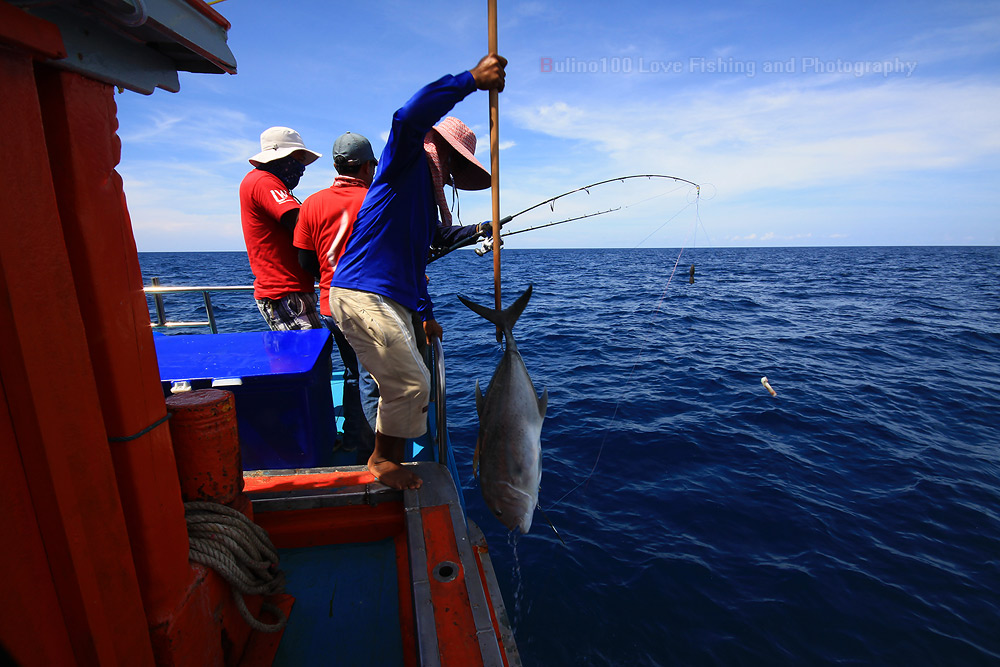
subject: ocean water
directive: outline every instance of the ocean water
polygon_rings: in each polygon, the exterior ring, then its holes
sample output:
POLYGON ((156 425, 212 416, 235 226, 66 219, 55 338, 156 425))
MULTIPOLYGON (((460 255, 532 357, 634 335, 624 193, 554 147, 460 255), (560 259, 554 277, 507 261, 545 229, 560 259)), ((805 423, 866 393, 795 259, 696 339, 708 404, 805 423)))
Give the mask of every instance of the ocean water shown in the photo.
MULTIPOLYGON (((531 534, 513 539, 485 508, 472 476, 471 463, 477 428, 473 390, 475 379, 486 385, 501 354, 491 326, 456 301, 457 293, 492 304, 492 259, 459 251, 429 266, 430 290, 444 331, 450 428, 471 516, 486 534, 525 665, 801 665, 834 664, 937 665, 1000 664, 1000 247, 880 248, 700 249, 684 251, 671 281, 679 250, 504 250, 502 287, 505 306, 532 283, 535 294, 513 333, 536 388, 550 392, 543 437, 541 503, 567 543, 563 546, 537 512, 531 534), (778 396, 771 398, 759 380, 766 375, 778 396), (695 283, 688 283, 689 265, 696 265, 695 283)), ((244 253, 140 253, 144 276, 172 284, 240 284, 252 280, 244 253)), ((264 326, 249 294, 213 298, 224 331, 259 330, 264 326)), ((175 306, 168 300, 170 317, 194 317, 196 300, 175 306)))

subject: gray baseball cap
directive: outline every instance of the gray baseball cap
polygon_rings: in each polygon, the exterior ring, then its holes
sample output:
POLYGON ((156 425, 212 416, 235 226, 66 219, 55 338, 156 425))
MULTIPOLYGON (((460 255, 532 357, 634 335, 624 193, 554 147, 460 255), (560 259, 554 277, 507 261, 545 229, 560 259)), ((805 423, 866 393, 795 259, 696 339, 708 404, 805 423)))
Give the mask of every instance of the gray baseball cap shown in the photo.
POLYGON ((363 135, 347 132, 337 138, 333 145, 333 158, 336 166, 358 166, 370 161, 377 162, 369 141, 363 135))

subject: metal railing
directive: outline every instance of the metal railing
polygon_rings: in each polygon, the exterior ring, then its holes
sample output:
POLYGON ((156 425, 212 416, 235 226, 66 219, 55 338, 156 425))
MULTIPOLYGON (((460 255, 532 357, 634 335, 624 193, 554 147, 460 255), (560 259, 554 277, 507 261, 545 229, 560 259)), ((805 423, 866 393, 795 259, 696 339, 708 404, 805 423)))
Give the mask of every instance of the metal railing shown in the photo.
POLYGON ((153 296, 156 318, 152 324, 153 328, 168 328, 206 326, 210 327, 212 333, 218 333, 213 306, 211 300, 210 292, 253 292, 253 286, 197 286, 169 287, 161 286, 158 277, 151 278, 152 285, 143 288, 145 293, 153 296), (163 298, 163 294, 182 293, 196 293, 201 292, 206 310, 207 320, 203 321, 168 321, 166 316, 163 298))

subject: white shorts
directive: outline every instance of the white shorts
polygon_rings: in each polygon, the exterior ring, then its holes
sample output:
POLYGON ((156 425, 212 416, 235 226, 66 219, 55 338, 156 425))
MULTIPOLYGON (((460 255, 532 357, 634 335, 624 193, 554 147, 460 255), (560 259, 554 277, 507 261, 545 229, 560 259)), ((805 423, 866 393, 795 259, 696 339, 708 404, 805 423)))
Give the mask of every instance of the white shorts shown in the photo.
POLYGON ((330 287, 330 307, 334 319, 356 353, 362 366, 368 370, 378 385, 380 394, 376 424, 376 431, 393 437, 416 438, 427 432, 427 415, 430 390, 430 373, 417 348, 412 320, 412 312, 391 299, 371 292, 330 287))

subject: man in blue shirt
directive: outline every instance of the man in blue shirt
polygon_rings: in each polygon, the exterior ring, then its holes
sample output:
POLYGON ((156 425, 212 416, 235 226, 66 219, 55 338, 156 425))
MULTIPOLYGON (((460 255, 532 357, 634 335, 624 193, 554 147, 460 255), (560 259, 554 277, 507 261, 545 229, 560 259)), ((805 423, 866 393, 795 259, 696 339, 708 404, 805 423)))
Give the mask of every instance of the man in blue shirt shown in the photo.
POLYGON ((474 157, 475 137, 465 125, 453 118, 434 126, 460 101, 477 89, 503 91, 506 59, 491 53, 470 70, 456 76, 447 75, 421 89, 394 114, 389 137, 379 163, 379 170, 359 212, 348 244, 337 266, 330 292, 330 306, 335 320, 379 386, 380 398, 377 417, 375 450, 368 462, 369 471, 384 484, 399 489, 419 489, 420 477, 401 466, 406 440, 425 434, 430 387, 429 373, 418 351, 416 336, 442 337, 442 327, 435 321, 425 276, 428 251, 433 243, 444 245, 450 219, 441 189, 443 183, 453 183, 458 189, 482 189, 489 186, 489 173, 474 157), (416 332, 411 320, 414 310, 423 322, 423 332, 416 332), (445 220, 439 231, 438 211, 445 220))

